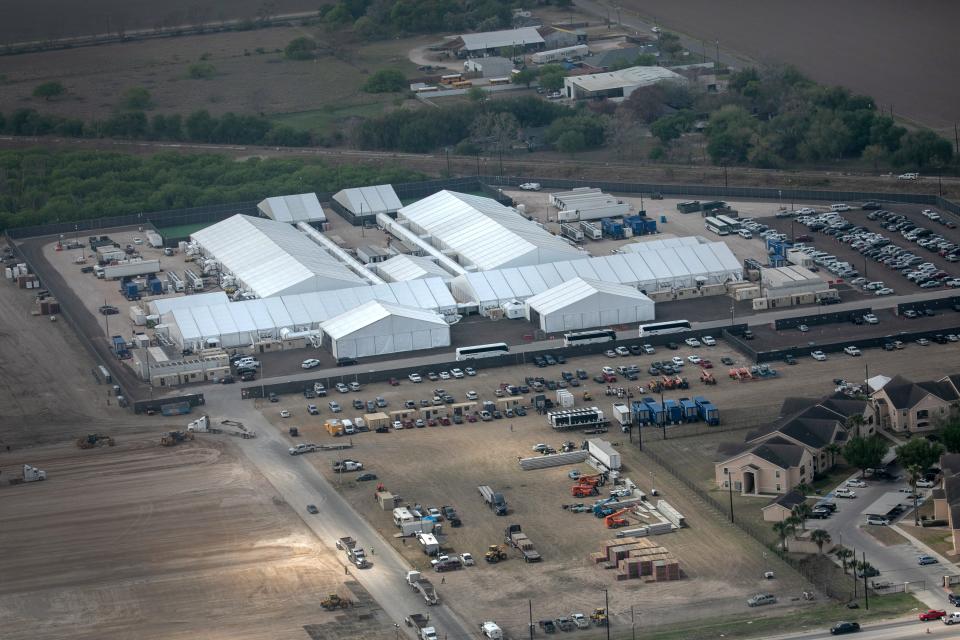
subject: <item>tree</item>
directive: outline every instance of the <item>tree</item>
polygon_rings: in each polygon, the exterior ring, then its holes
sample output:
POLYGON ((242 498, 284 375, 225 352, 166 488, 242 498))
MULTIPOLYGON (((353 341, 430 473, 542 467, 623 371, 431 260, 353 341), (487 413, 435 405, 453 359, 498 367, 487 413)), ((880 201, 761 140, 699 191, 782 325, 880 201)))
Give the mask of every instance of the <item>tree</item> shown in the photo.
POLYGON ((294 60, 310 60, 315 58, 315 53, 318 47, 317 43, 314 39, 307 37, 298 37, 288 43, 284 50, 284 55, 287 59, 294 60))
POLYGON ((583 133, 579 131, 566 131, 559 136, 554 143, 557 149, 563 153, 571 154, 582 151, 586 149, 586 142, 583 133))
POLYGON ((774 523, 773 528, 774 530, 780 538, 780 545, 782 549, 786 550, 786 537, 792 533, 795 529, 795 525, 789 519, 774 523))
POLYGON ((925 438, 913 438, 906 444, 896 447, 896 453, 898 461, 903 468, 918 467, 923 471, 936 463, 944 452, 944 446, 939 443, 930 441, 925 438))
POLYGON ((517 140, 519 132, 519 124, 515 116, 511 113, 483 112, 475 118, 471 126, 471 139, 489 150, 502 152, 507 149, 517 140))
POLYGON ((665 111, 665 90, 662 82, 651 86, 639 88, 633 91, 627 99, 622 103, 623 109, 645 124, 651 124, 661 117, 665 111))
POLYGON ((484 89, 480 87, 475 86, 468 89, 467 96, 470 101, 474 103, 481 103, 485 101, 487 97, 487 93, 484 89))
POLYGON ((842 453, 842 448, 839 444, 835 443, 830 443, 823 449, 830 457, 830 466, 831 468, 835 467, 836 463, 836 455, 842 453))
POLYGON ((811 532, 810 537, 811 541, 815 543, 818 547, 819 553, 822 555, 824 546, 832 542, 831 534, 825 530, 821 529, 817 529, 811 532))
POLYGON ((812 509, 808 503, 804 502, 793 506, 792 516, 796 518, 798 522, 804 531, 806 530, 806 519, 812 514, 812 509))
POLYGON ((933 166, 950 164, 953 156, 953 147, 949 141, 928 130, 910 131, 902 138, 900 149, 894 155, 894 161, 899 167, 922 169, 933 166))
POLYGON ((860 428, 864 426, 866 422, 862 414, 854 414, 846 418, 844 425, 848 432, 855 436, 861 436, 860 428))
POLYGON ((843 454, 848 463, 861 470, 863 476, 867 468, 878 468, 881 464, 888 447, 885 441, 876 435, 866 438, 856 436, 849 439, 843 449, 843 454))
POLYGON ((913 464, 906 467, 912 492, 915 522, 915 526, 919 526, 919 514, 917 502, 917 482, 924 477, 926 467, 917 464, 913 464))
POLYGON ((559 91, 564 85, 564 81, 565 73, 562 68, 555 65, 549 65, 541 70, 539 84, 547 91, 559 91), (546 67, 557 67, 552 69, 546 67))
POLYGON ((512 75, 512 84, 524 85, 528 88, 537 77, 537 73, 531 69, 524 69, 512 75))
POLYGON ((190 114, 185 123, 188 140, 203 142, 207 142, 212 140, 213 134, 217 124, 216 120, 205 110, 199 110, 190 114))
POLYGON ((401 91, 407 88, 407 80, 404 74, 400 70, 394 69, 381 69, 370 76, 364 84, 362 90, 369 93, 375 93, 396 92, 401 91))
POLYGON ((659 47, 661 52, 667 54, 667 57, 673 58, 683 50, 683 46, 680 42, 679 36, 671 32, 661 31, 658 38, 659 42, 659 47))
POLYGON ((66 93, 66 89, 63 84, 57 81, 52 81, 43 83, 35 87, 32 95, 36 98, 41 98, 46 101, 50 101, 54 99, 62 96, 66 93))
POLYGON ((131 87, 124 92, 122 104, 124 108, 135 110, 142 110, 150 108, 152 101, 150 92, 146 89, 142 87, 131 87))
POLYGON ((940 436, 947 451, 951 453, 960 453, 960 419, 954 418, 944 424, 943 429, 940 436))
POLYGON ((210 63, 203 62, 190 65, 188 69, 188 74, 191 79, 209 79, 216 75, 216 68, 210 63))
POLYGON ((848 560, 853 557, 853 552, 849 549, 844 547, 842 547, 836 550, 836 555, 841 561, 844 574, 847 574, 848 560))

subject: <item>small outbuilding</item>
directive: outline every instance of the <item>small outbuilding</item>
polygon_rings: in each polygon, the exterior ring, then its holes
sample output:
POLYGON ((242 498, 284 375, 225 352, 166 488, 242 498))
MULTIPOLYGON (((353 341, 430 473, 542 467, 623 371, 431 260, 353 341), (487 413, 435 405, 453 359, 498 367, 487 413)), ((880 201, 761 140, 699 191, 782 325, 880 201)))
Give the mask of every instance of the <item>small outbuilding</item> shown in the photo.
POLYGON ((527 319, 545 332, 576 330, 593 327, 610 326, 642 322, 654 319, 654 302, 632 286, 585 279, 577 277, 545 291, 526 300, 527 319))
POLYGON ((266 198, 258 204, 258 210, 264 216, 278 222, 293 224, 304 222, 313 224, 326 222, 327 217, 315 193, 300 194, 266 198))
POLYGON ((386 184, 344 189, 334 194, 330 204, 333 209, 352 224, 357 225, 373 222, 378 214, 382 213, 394 217, 402 205, 392 185, 386 184))
POLYGON ((441 315, 432 311, 375 301, 369 301, 324 322, 320 326, 323 343, 336 358, 355 358, 450 346, 450 327, 441 315))

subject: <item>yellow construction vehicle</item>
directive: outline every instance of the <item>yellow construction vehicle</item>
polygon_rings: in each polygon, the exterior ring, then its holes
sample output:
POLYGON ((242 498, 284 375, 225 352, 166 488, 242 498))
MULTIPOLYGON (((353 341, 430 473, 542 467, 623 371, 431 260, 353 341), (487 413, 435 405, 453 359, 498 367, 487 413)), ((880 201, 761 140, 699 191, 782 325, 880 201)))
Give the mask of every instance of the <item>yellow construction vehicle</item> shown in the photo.
POLYGON ((489 563, 497 563, 503 560, 506 560, 508 556, 504 548, 499 545, 490 545, 485 554, 485 560, 489 563))
POLYGON ((607 613, 605 608, 596 608, 590 616, 591 621, 598 626, 606 626, 607 622, 607 613))
POLYGON ((329 611, 332 610, 350 607, 352 603, 350 600, 342 598, 336 594, 330 594, 327 598, 321 601, 321 605, 324 609, 329 611))
POLYGON ((113 438, 105 434, 93 433, 80 438, 76 442, 77 446, 82 449, 90 449, 99 446, 115 446, 115 442, 113 438))
POLYGON ((171 431, 164 434, 161 438, 160 442, 161 446, 170 447, 186 441, 194 439, 194 435, 192 432, 178 431, 171 431))

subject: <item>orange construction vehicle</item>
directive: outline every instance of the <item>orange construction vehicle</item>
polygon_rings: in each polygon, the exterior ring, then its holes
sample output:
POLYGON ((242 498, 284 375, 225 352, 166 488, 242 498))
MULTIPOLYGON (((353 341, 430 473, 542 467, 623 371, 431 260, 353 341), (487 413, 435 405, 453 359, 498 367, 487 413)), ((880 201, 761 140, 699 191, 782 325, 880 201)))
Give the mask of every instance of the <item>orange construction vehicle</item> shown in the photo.
POLYGON ((599 494, 599 491, 597 487, 591 484, 579 484, 571 487, 571 495, 574 497, 581 498, 594 496, 599 494))
POLYGON ((716 385, 717 381, 713 374, 707 370, 701 369, 700 378, 701 382, 708 385, 716 385))
POLYGON ((582 485, 599 486, 603 486, 606 482, 606 475, 601 473, 600 474, 586 475, 582 475, 577 478, 578 483, 582 485))
POLYGON ((605 524, 607 528, 617 528, 627 526, 629 525, 629 521, 623 516, 631 510, 629 509, 623 509, 607 516, 605 519, 605 524))

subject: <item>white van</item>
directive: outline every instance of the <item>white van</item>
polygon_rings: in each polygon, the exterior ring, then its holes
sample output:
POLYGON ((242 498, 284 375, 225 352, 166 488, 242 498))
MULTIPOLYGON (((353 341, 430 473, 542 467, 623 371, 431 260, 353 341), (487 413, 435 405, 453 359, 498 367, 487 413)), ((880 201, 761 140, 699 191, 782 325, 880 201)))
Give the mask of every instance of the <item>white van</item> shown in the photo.
POLYGON ((832 204, 829 209, 833 212, 843 212, 852 210, 849 205, 842 203, 832 204))
POLYGON ((746 239, 752 239, 753 236, 751 231, 750 231, 746 229, 742 229, 738 230, 738 235, 743 238, 746 239))
POLYGON ((872 525, 885 526, 889 525, 889 520, 881 516, 873 515, 868 515, 866 521, 868 525, 872 525))
POLYGON ((344 418, 341 422, 343 427, 344 434, 351 435, 356 434, 357 432, 352 421, 348 418, 344 418))

